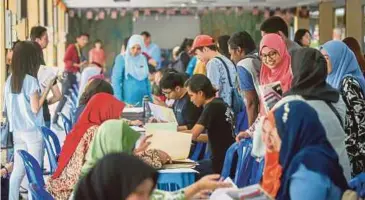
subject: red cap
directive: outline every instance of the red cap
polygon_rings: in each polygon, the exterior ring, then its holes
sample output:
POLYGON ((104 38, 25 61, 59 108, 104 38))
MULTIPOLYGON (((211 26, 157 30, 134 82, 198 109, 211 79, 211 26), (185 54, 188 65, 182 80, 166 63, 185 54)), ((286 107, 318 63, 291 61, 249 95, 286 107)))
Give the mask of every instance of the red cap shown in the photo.
POLYGON ((207 35, 198 35, 194 40, 192 47, 190 52, 193 53, 194 53, 197 48, 202 47, 210 46, 215 44, 214 40, 211 36, 207 35))

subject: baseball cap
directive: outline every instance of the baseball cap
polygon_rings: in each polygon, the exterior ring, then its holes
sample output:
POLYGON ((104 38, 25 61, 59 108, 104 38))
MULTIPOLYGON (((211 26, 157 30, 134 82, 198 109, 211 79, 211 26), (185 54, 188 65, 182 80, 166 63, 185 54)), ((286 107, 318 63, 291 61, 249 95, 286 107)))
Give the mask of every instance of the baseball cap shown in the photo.
POLYGON ((210 46, 215 44, 214 40, 211 36, 207 35, 198 35, 194 40, 190 53, 194 53, 197 48, 202 47, 210 46))

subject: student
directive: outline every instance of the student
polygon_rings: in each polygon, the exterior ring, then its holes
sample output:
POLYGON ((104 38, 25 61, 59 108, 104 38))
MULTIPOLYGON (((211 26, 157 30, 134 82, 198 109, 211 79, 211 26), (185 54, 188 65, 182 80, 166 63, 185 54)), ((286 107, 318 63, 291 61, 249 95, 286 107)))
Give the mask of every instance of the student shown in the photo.
POLYGON ((124 56, 117 56, 113 69, 112 76, 112 84, 115 96, 120 100, 125 102, 130 105, 140 107, 142 106, 142 101, 144 96, 148 95, 147 96, 151 97, 151 86, 148 78, 149 72, 148 65, 146 57, 142 53, 142 49, 144 49, 144 45, 142 36, 138 35, 134 35, 129 39, 127 48, 124 56))
POLYGON ((195 52, 200 60, 207 63, 207 76, 215 89, 218 91, 218 96, 224 100, 229 106, 232 106, 233 99, 232 98, 232 90, 237 88, 233 88, 231 86, 229 79, 231 80, 233 87, 235 86, 235 82, 237 74, 234 64, 226 57, 218 52, 218 48, 215 43, 213 38, 207 35, 200 35, 195 38, 192 49, 192 52, 195 52))
MULTIPOLYGON (((38 48, 39 46, 39 53, 41 56, 41 65, 46 65, 44 60, 43 51, 48 45, 48 37, 47 30, 45 27, 39 26, 35 26, 37 27, 32 27, 30 35, 31 41, 33 41, 38 48)), ((43 114, 45 123, 48 128, 50 128, 51 122, 51 115, 49 110, 48 105, 51 105, 57 102, 62 98, 60 90, 57 84, 56 80, 51 88, 52 93, 52 97, 48 99, 46 99, 43 105, 43 114)))
POLYGON ((289 37, 289 32, 287 23, 280 17, 278 16, 272 16, 264 21, 261 25, 260 29, 261 31, 261 35, 263 36, 270 33, 275 33, 280 35, 284 40, 286 44, 287 49, 290 55, 294 50, 301 48, 297 43, 290 40, 289 37))
MULTIPOLYGON (((76 39, 76 43, 75 44, 71 44, 67 47, 64 58, 65 68, 65 73, 64 71, 65 79, 62 86, 62 93, 63 97, 59 103, 56 109, 55 113, 57 113, 61 112, 67 100, 66 95, 70 94, 69 88, 70 90, 74 84, 77 84, 77 79, 76 74, 86 65, 87 61, 83 55, 81 49, 87 45, 89 39, 89 35, 86 33, 80 33, 76 39)), ((53 122, 57 127, 58 125, 58 114, 56 114, 53 118, 53 122)))
POLYGON ((200 177, 207 174, 216 173, 220 174, 223 166, 227 149, 234 143, 233 128, 233 112, 223 100, 215 97, 215 90, 207 77, 203 75, 194 75, 186 82, 187 90, 192 102, 198 107, 203 107, 203 111, 198 121, 190 132, 192 135, 194 141, 203 142, 209 142, 211 146, 212 155, 211 159, 201 162, 197 169, 200 173, 200 177), (202 134, 203 130, 207 130, 207 134, 202 134))
POLYGON ((317 199, 330 200, 340 200, 348 185, 338 161, 338 156, 328 140, 324 129, 315 110, 303 101, 292 101, 281 106, 268 114, 264 122, 262 139, 265 144, 266 148, 265 164, 261 186, 273 199, 284 200, 290 199, 295 200, 317 199))
POLYGON ((202 111, 202 108, 199 108, 192 103, 189 96, 186 88, 184 88, 185 78, 185 74, 177 73, 166 73, 162 78, 160 82, 160 86, 164 95, 169 99, 174 99, 175 101, 173 105, 173 109, 178 123, 178 131, 191 130, 198 120, 202 111))
POLYGON ((327 138, 338 155, 340 163, 343 169, 345 177, 349 181, 351 178, 351 171, 348 152, 345 146, 346 134, 344 130, 344 125, 346 113, 346 106, 338 91, 327 83, 326 84, 327 72, 327 64, 325 59, 322 55, 320 51, 312 48, 302 48, 292 53, 292 62, 291 67, 293 75, 292 87, 274 107, 278 107, 283 104, 294 100, 299 100, 304 101, 316 110, 320 121, 324 128, 327 136, 327 138))
MULTIPOLYGON (((11 67, 11 74, 6 81, 4 94, 5 100, 6 115, 9 122, 9 131, 13 133, 14 143, 14 152, 20 150, 24 150, 31 154, 36 159, 38 163, 42 163, 43 157, 43 141, 41 132, 39 128, 40 126, 44 126, 43 111, 42 107, 47 95, 47 93, 50 89, 51 85, 49 85, 43 94, 40 93, 41 89, 37 79, 37 75, 41 62, 41 57, 37 48, 33 42, 23 41, 15 45, 11 67)), ((14 200, 19 199, 19 190, 21 182, 25 175, 25 170, 22 159, 18 153, 14 153, 14 169, 10 178, 10 188, 9 199, 14 200)))
POLYGON ((310 34, 309 30, 305 29, 298 29, 295 34, 294 41, 298 44, 303 47, 310 47, 311 41, 311 32, 310 34))
MULTIPOLYGON (((193 43, 193 39, 187 38, 185 38, 181 45, 177 48, 177 50, 173 56, 177 55, 176 56, 174 60, 168 67, 174 69, 180 73, 184 73, 187 69, 190 59, 191 59, 189 53, 191 49, 193 43)), ((174 49, 175 51, 175 48, 174 49)))
POLYGON ((98 39, 94 42, 94 48, 89 51, 89 63, 96 63, 100 65, 104 70, 105 72, 106 62, 106 57, 105 52, 102 46, 102 41, 98 39))
POLYGON ((85 89, 82 94, 79 101, 79 105, 76 110, 73 121, 74 123, 76 122, 90 100, 93 96, 99 93, 105 93, 113 95, 113 89, 110 83, 102 79, 92 79, 94 80, 90 80, 86 86, 85 89))
POLYGON ((256 50, 256 45, 249 33, 242 31, 233 34, 228 42, 229 50, 231 56, 231 60, 237 65, 237 70, 239 78, 239 82, 241 94, 245 101, 246 109, 248 117, 248 123, 250 127, 256 119, 258 115, 259 109, 259 78, 261 66, 261 62, 256 50))
POLYGON ((143 38, 144 42, 144 46, 145 48, 141 50, 151 56, 154 61, 157 62, 157 69, 160 69, 161 63, 161 51, 159 46, 151 41, 151 35, 149 32, 145 31, 144 30, 141 34, 141 35, 143 38))
POLYGON ((321 47, 321 51, 327 62, 327 71, 328 75, 326 81, 334 88, 338 89, 347 107, 345 123, 345 131, 347 135, 346 142, 347 149, 349 154, 350 162, 352 166, 352 175, 355 176, 365 171, 365 111, 364 113, 365 105, 365 80, 357 61, 354 53, 341 41, 332 40, 332 41, 327 42, 321 47))

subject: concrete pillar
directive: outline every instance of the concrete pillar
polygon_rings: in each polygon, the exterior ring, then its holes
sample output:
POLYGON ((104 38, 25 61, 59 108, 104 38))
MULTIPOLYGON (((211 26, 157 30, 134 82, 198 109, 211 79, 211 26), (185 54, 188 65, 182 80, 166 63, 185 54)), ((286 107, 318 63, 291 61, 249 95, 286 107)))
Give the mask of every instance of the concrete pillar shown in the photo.
POLYGON ((332 40, 333 30, 334 11, 333 8, 333 2, 329 1, 325 1, 327 2, 321 2, 319 5, 319 42, 320 44, 324 44, 326 42, 332 40))
POLYGON ((296 13, 294 20, 294 32, 295 32, 299 29, 305 29, 309 30, 310 28, 310 21, 309 17, 307 18, 301 18, 300 15, 300 7, 298 7, 296 13))
POLYGON ((28 11, 28 19, 29 31, 34 26, 38 26, 40 21, 40 11, 39 0, 29 0, 27 1, 28 11))
MULTIPOLYGON (((6 76, 6 64, 5 57, 6 53, 5 48, 5 1, 0 1, 0 111, 2 111, 4 102, 3 101, 4 92, 4 88, 6 76)), ((0 114, 0 120, 4 119, 3 118, 2 114, 0 114)))
POLYGON ((55 65, 54 60, 54 48, 55 42, 54 44, 55 39, 54 32, 54 27, 53 18, 54 20, 53 11, 54 4, 53 0, 48 0, 47 7, 47 15, 48 27, 47 25, 49 39, 49 43, 47 47, 46 51, 44 51, 45 59, 47 65, 55 65))
POLYGON ((361 47, 363 43, 364 34, 363 29, 364 28, 363 21, 363 9, 362 0, 346 0, 346 37, 351 37, 349 36, 356 38, 360 44, 361 47))
POLYGON ((58 34, 57 55, 58 59, 57 60, 57 66, 63 68, 64 66, 63 57, 64 59, 66 41, 65 34, 65 10, 63 10, 59 5, 58 8, 58 34))

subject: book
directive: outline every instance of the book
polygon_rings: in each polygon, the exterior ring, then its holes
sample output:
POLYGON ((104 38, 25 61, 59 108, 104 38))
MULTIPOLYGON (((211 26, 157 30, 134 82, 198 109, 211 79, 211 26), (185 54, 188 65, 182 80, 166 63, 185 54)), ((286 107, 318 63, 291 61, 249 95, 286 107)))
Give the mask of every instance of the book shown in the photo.
POLYGON ((276 81, 278 82, 270 83, 272 84, 260 85, 259 88, 260 92, 261 100, 264 105, 265 111, 268 112, 273 108, 276 103, 282 99, 283 92, 281 86, 280 81, 276 81))
POLYGON ((160 130, 165 131, 177 131, 178 124, 175 122, 171 122, 173 123, 146 123, 144 127, 147 133, 158 131, 160 130))
POLYGON ((267 195, 266 193, 261 187, 259 184, 257 184, 249 186, 242 188, 237 188, 237 187, 230 178, 228 178, 223 182, 228 182, 232 184, 232 188, 223 188, 215 190, 212 194, 210 198, 211 199, 221 199, 224 195, 225 199, 236 200, 269 200, 274 199, 267 195))

